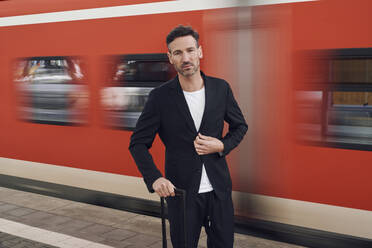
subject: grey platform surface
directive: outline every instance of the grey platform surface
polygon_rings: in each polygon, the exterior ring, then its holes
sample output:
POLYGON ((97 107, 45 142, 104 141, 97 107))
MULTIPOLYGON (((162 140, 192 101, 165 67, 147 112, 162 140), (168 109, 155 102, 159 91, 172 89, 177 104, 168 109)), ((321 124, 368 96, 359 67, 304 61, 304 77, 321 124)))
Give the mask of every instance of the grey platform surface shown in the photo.
MULTIPOLYGON (((162 248, 161 235, 161 222, 159 218, 151 217, 123 211, 76 202, 6 188, 0 187, 0 219, 7 220, 42 229, 62 234, 97 243, 120 248, 162 248)), ((235 234, 235 243, 234 247, 239 248, 300 248, 300 246, 268 240, 246 235, 235 234)), ((19 246, 23 248, 34 247, 49 248, 53 246, 30 241, 25 239, 20 241, 13 237, 18 243, 25 242, 30 242, 28 246, 19 246)), ((5 233, 0 233, 0 248, 2 243, 7 240, 11 240, 11 235, 5 233)), ((202 232, 199 244, 200 248, 206 248, 206 234, 202 232)), ((169 241, 168 247, 172 247, 169 241)))

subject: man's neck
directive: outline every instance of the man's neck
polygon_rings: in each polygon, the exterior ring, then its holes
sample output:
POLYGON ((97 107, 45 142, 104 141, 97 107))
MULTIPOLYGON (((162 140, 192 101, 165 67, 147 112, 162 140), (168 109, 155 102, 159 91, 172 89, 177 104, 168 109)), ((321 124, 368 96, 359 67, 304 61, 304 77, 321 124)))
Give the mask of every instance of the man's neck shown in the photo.
POLYGON ((179 80, 183 91, 191 92, 199 90, 203 88, 204 86, 203 78, 202 77, 200 71, 198 71, 193 75, 189 77, 185 77, 179 74, 179 80))

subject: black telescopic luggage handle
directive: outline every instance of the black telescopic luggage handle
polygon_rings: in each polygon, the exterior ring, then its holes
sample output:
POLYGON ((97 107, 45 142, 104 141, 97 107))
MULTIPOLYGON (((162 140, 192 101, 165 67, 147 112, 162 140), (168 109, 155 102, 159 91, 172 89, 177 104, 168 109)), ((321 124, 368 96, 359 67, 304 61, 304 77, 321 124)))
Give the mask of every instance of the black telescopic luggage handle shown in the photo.
MULTIPOLYGON (((187 247, 186 240, 187 236, 186 235, 186 191, 182 189, 178 189, 176 188, 174 189, 175 193, 175 197, 177 197, 181 198, 182 203, 181 206, 181 211, 183 214, 183 222, 184 224, 183 229, 184 233, 183 234, 184 242, 184 246, 185 248, 187 247)), ((161 197, 161 209, 162 229, 162 234, 163 244, 163 248, 167 248, 166 228, 165 217, 164 209, 165 209, 164 197, 161 197)))

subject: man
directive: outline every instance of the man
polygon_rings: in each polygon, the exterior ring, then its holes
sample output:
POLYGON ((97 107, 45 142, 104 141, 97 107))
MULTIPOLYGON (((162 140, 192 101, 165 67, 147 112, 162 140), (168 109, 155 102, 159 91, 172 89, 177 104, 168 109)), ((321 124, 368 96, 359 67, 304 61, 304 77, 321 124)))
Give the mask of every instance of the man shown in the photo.
POLYGON ((240 109, 227 82, 223 80, 206 76, 200 69, 200 60, 203 56, 202 49, 199 43, 199 35, 190 27, 180 25, 171 31, 166 38, 169 60, 176 70, 178 75, 173 79, 152 91, 132 135, 129 149, 139 169, 150 192, 155 192, 162 197, 167 197, 168 213, 172 243, 175 248, 183 247, 182 226, 183 216, 180 212, 180 203, 178 198, 174 197, 174 188, 186 189, 187 193, 186 201, 187 229, 187 247, 197 247, 201 229, 204 225, 207 235, 207 243, 209 248, 232 248, 234 237, 233 227, 234 223, 234 217, 231 195, 232 189, 230 176, 225 157, 230 151, 240 143, 248 128, 240 109), (160 172, 154 163, 149 151, 157 132, 166 148, 165 157, 165 178, 160 172), (222 137, 225 120, 229 125, 229 132, 222 137))

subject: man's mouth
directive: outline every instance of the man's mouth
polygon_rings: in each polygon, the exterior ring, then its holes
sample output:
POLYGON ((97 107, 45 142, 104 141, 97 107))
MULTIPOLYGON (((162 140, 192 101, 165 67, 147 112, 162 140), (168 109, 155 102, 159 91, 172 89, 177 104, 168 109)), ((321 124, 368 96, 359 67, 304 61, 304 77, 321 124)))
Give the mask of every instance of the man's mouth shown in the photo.
POLYGON ((192 66, 192 64, 186 64, 182 66, 182 69, 190 69, 192 66))

